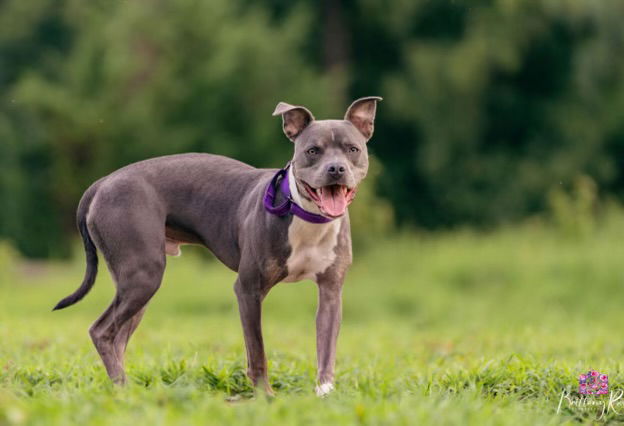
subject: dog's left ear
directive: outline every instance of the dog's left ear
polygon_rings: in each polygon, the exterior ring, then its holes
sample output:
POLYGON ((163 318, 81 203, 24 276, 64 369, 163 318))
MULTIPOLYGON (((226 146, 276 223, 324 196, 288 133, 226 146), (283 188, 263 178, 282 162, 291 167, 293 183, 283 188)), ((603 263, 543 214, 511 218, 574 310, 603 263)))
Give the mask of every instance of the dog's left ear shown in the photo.
POLYGON ((296 106, 283 102, 279 102, 272 115, 274 116, 281 115, 283 120, 283 131, 290 140, 294 142, 298 135, 315 119, 311 112, 307 108, 300 106, 296 106))
POLYGON ((374 129, 374 122, 377 102, 382 100, 382 97, 372 96, 358 99, 351 104, 345 115, 345 120, 351 122, 365 137, 367 141, 372 137, 374 129))

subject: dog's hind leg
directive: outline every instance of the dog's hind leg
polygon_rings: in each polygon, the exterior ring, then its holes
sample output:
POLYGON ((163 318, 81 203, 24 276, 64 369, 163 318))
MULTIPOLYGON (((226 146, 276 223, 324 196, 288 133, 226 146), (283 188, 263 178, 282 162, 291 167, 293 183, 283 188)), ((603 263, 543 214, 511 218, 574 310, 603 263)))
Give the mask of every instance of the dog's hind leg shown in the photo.
POLYGON ((117 287, 116 294, 111 304, 89 330, 93 342, 106 368, 109 377, 116 383, 124 383, 126 379, 123 364, 124 353, 130 336, 139 324, 147 304, 160 286, 165 268, 165 219, 154 200, 149 197, 149 193, 137 191, 122 194, 129 200, 112 198, 111 194, 106 194, 97 200, 94 215, 88 219, 89 232, 106 260, 117 287), (128 204, 138 204, 151 207, 139 209, 127 208, 128 204))
POLYGON ((151 271, 140 270, 129 276, 123 276, 119 277, 117 293, 112 303, 90 329, 90 334, 94 344, 105 366, 109 376, 113 382, 123 384, 126 380, 123 363, 124 354, 129 338, 137 327, 145 310, 146 305, 159 287, 164 269, 164 260, 161 266, 154 266, 151 271))
POLYGON ((122 359, 121 361, 123 362, 123 357, 125 353, 127 346, 129 340, 141 321, 146 309, 146 305, 133 316, 125 323, 120 331, 115 338, 114 342, 116 353, 119 354, 122 359))

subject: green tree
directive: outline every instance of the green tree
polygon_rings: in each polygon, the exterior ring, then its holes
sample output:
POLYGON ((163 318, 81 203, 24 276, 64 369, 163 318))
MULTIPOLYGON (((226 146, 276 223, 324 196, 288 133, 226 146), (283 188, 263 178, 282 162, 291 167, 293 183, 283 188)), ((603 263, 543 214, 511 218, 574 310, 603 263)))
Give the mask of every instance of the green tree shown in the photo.
MULTIPOLYGON (((278 100, 301 101, 317 111, 329 111, 327 82, 301 59, 300 49, 305 40, 307 22, 304 9, 294 9, 277 24, 271 25, 265 12, 259 7, 239 8, 235 1, 219 0, 205 2, 185 0, 174 2, 94 2, 67 1, 63 5, 59 24, 73 34, 71 49, 56 49, 48 63, 16 74, 8 95, 16 102, 8 104, 9 115, 3 120, 0 128, 6 141, 8 167, 3 184, 16 207, 3 215, 6 232, 28 256, 63 255, 66 251, 67 231, 73 228, 73 213, 80 195, 93 180, 125 164, 152 156, 191 151, 221 153, 261 166, 284 164, 292 150, 271 113, 278 100), (30 230, 33 221, 45 224, 34 236, 30 230), (24 215, 31 208, 32 214, 24 215)), ((5 4, 5 12, 29 7, 14 0, 5 4)))
POLYGON ((385 113, 387 127, 380 134, 394 138, 382 143, 381 159, 388 165, 385 191, 393 200, 402 219, 430 226, 470 223, 486 225, 517 219, 542 210, 547 202, 548 190, 562 183, 567 184, 579 175, 588 174, 603 188, 622 192, 622 157, 623 139, 624 28, 621 24, 624 13, 624 3, 616 1, 595 2, 582 0, 552 1, 483 1, 396 2, 392 11, 383 14, 380 3, 362 0, 362 14, 368 16, 371 26, 388 30, 384 43, 397 46, 392 68, 381 73, 388 109, 385 113))

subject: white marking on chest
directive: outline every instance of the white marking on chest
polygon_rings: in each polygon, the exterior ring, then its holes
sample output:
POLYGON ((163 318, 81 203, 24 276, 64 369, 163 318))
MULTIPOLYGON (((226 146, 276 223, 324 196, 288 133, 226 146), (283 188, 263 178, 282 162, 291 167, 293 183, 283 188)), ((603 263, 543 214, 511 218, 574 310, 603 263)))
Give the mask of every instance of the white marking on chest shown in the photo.
POLYGON ((294 282, 306 279, 315 279, 316 275, 324 272, 334 263, 336 256, 334 249, 336 245, 339 227, 339 222, 335 221, 325 224, 315 224, 307 222, 295 216, 288 229, 288 239, 292 250, 287 262, 288 276, 283 280, 286 282, 294 282))
MULTIPOLYGON (((340 220, 335 220, 325 224, 316 224, 307 222, 294 216, 288 230, 288 239, 292 250, 287 262, 288 276, 282 281, 287 282, 295 282, 307 279, 315 279, 317 275, 323 273, 334 263, 336 256, 334 249, 337 243, 338 234, 340 229, 340 220)), ((291 168, 289 172, 289 184, 293 200, 303 208, 314 213, 318 213, 318 208, 312 203, 304 199, 299 195, 291 168)))

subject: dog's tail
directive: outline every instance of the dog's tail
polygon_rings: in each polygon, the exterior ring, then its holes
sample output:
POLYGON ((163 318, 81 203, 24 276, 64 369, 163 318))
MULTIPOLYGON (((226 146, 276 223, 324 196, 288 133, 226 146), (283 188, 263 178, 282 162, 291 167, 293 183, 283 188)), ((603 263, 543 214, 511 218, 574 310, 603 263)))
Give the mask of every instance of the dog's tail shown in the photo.
POLYGON ((95 188, 91 187, 85 194, 79 205, 77 213, 77 225, 83 241, 86 254, 86 263, 87 263, 85 275, 82 283, 77 290, 57 303, 53 310, 59 310, 65 308, 74 304, 81 300, 91 289, 95 281, 98 268, 98 258, 96 248, 89 234, 87 226, 87 213, 95 192, 95 188))

